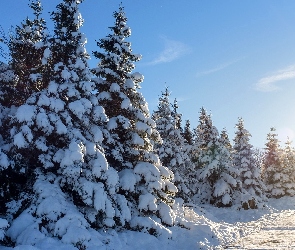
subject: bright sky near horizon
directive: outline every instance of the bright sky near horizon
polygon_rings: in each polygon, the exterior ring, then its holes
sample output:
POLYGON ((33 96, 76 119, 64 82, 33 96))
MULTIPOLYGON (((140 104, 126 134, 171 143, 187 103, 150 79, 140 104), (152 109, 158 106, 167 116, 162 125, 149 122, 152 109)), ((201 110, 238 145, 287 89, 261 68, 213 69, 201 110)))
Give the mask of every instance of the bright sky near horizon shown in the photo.
MULTIPOLYGON (((122 1, 128 18, 128 24, 132 30, 132 34, 129 40, 132 44, 133 52, 143 54, 143 59, 136 64, 136 70, 142 73, 145 77, 141 90, 149 104, 150 111, 156 110, 158 98, 167 85, 171 92, 171 102, 177 97, 180 111, 183 115, 183 120, 189 119, 193 129, 198 123, 199 111, 202 106, 212 113, 213 123, 220 130, 226 127, 232 140, 234 136, 235 128, 239 116, 245 120, 245 127, 252 135, 251 142, 254 146, 263 147, 265 142, 266 136, 272 126, 276 127, 280 140, 285 141, 287 136, 295 141, 295 1, 291 0, 236 0, 214 1, 188 0, 184 1, 176 0, 151 0, 147 1, 139 0, 85 0, 81 5, 80 11, 85 21, 83 31, 88 39, 87 49, 89 53, 97 49, 95 41, 106 36, 111 31, 107 28, 112 26, 114 22, 112 15, 122 1)), ((1 2, 0 15, 0 24, 7 33, 11 25, 17 25, 28 16, 32 16, 26 0, 10 0, 1 2)), ((53 25, 48 15, 61 0, 43 0, 44 15, 49 27, 53 25)), ((93 58, 89 64, 93 66, 98 62, 93 58)))

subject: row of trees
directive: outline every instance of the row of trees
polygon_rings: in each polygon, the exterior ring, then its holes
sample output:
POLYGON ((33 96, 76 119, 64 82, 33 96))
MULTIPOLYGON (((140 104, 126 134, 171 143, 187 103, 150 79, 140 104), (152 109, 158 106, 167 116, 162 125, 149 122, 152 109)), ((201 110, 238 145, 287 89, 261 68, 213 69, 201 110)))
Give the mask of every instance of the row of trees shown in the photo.
POLYGON ((163 145, 156 145, 160 159, 167 166, 175 173, 175 183, 179 191, 177 195, 182 198, 188 201, 192 200, 196 202, 209 203, 218 206, 225 206, 240 205, 247 209, 250 208, 255 208, 265 200, 265 189, 261 179, 260 168, 258 162, 255 158, 250 139, 250 134, 244 127, 244 123, 242 119, 239 120, 236 126, 237 131, 234 140, 234 145, 232 146, 225 129, 219 134, 217 128, 213 125, 211 117, 203 107, 200 111, 199 122, 196 128, 192 131, 190 127, 190 122, 187 120, 184 128, 181 127, 181 115, 177 110, 178 106, 176 101, 170 105, 169 96, 169 92, 167 88, 160 98, 158 108, 153 115, 163 141, 163 145))
POLYGON ((250 143, 251 134, 245 129, 243 118, 239 119, 236 125, 235 137, 232 145, 225 128, 219 133, 217 129, 212 123, 211 115, 202 107, 199 113, 199 122, 195 129, 191 129, 189 120, 185 121, 185 127, 181 126, 181 114, 179 114, 177 100, 170 104, 168 88, 160 96, 158 109, 152 114, 164 143, 155 145, 155 147, 162 162, 174 172, 174 183, 178 189, 176 196, 188 201, 199 203, 210 203, 218 207, 225 206, 239 205, 246 209, 261 206, 268 197, 279 198, 285 195, 295 195, 294 177, 295 157, 295 151, 288 139, 284 148, 280 147, 275 128, 272 128, 266 139, 266 146, 263 150, 254 148, 250 143))
MULTIPOLYGON (((211 117, 202 107, 197 127, 192 131, 188 120, 183 129, 177 101, 170 105, 168 88, 163 92, 157 109, 151 117, 146 101, 139 91, 143 76, 134 70, 136 61, 140 60, 141 56, 132 52, 131 43, 125 40, 131 35, 123 7, 114 12, 115 23, 108 36, 97 41, 98 50, 92 53, 100 61, 95 69, 88 66, 89 56, 85 48, 86 38, 80 30, 83 20, 79 11, 80 0, 63 0, 50 15, 54 25, 53 35, 49 35, 42 14, 42 7, 39 0, 30 3, 34 16, 33 20, 28 18, 7 39, 4 35, 1 40, 8 48, 7 62, 0 63, 0 204, 0 213, 11 225, 4 240, 6 244, 34 244, 49 237, 53 237, 82 249, 100 246, 99 228, 132 229, 159 235, 169 233, 168 226, 179 223, 172 209, 176 197, 188 203, 210 203, 217 206, 236 206, 254 209, 266 199, 263 179, 274 197, 292 193, 287 180, 283 186, 280 176, 290 177, 283 167, 294 158, 293 150, 289 144, 288 158, 278 157, 278 143, 273 133, 269 135, 265 158, 257 157, 249 141, 251 135, 244 127, 243 120, 239 119, 233 147, 225 130, 220 133, 212 123, 211 117), (289 186, 288 191, 281 191, 285 186, 289 186)), ((1 225, 8 225, 0 221, 0 238, 2 238, 1 225)))

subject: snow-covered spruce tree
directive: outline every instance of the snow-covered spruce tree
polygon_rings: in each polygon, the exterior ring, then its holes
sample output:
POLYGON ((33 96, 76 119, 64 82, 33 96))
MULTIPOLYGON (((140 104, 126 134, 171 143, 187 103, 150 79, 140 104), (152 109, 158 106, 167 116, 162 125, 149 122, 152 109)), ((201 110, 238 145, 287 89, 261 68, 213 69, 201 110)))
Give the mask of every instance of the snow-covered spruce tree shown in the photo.
MULTIPOLYGON (((192 196, 192 192, 189 188, 189 184, 190 182, 188 178, 190 172, 193 172, 194 168, 194 164, 192 162, 190 157, 192 148, 192 145, 187 142, 183 136, 184 132, 182 126, 182 119, 181 121, 182 116, 183 115, 178 112, 179 105, 178 107, 178 104, 176 97, 172 106, 173 108, 172 115, 175 131, 171 134, 175 133, 174 139, 174 143, 179 147, 178 152, 179 150, 179 154, 177 154, 175 158, 176 158, 179 164, 178 174, 184 182, 182 186, 183 197, 186 198, 185 201, 190 201, 192 196)), ((174 179, 178 178, 175 171, 176 178, 174 179)))
MULTIPOLYGON (((4 153, 7 148, 5 144, 9 135, 9 115, 13 115, 14 110, 13 106, 18 106, 25 102, 26 98, 40 87, 41 82, 44 82, 41 75, 45 68, 46 63, 43 58, 44 51, 48 45, 47 42, 47 36, 43 33, 46 29, 46 23, 41 17, 42 8, 39 0, 30 2, 29 6, 33 10, 35 18, 32 21, 28 18, 15 28, 15 33, 10 35, 10 37, 1 41, 8 46, 8 65, 0 61, 0 124, 1 122, 0 148, 2 145, 2 150, 3 162, 6 157, 4 153)), ((7 169, 7 162, 6 160, 5 169, 0 178, 2 183, 1 187, 2 191, 10 189, 11 193, 7 196, 11 196, 14 188, 9 186, 17 182, 18 177, 15 176, 12 169, 7 169)))
POLYGON ((99 100, 109 118, 108 129, 111 137, 104 140, 104 145, 108 162, 113 167, 119 172, 120 180, 120 194, 124 195, 129 201, 128 205, 132 211, 132 219, 130 223, 130 227, 136 230, 148 231, 152 234, 156 226, 156 218, 154 221, 153 216, 160 218, 163 224, 173 225, 173 215, 168 204, 173 203, 173 195, 176 191, 175 186, 169 181, 174 174, 167 168, 162 166, 157 155, 154 153, 153 144, 160 141, 160 137, 158 132, 155 128, 155 123, 150 117, 147 103, 142 95, 139 91, 143 77, 139 72, 132 73, 135 67, 134 62, 140 60, 141 56, 133 53, 131 47, 131 43, 124 40, 131 35, 131 31, 126 23, 127 19, 125 15, 123 7, 119 7, 119 11, 115 11, 113 15, 115 19, 115 25, 111 27, 112 33, 105 38, 99 40, 97 44, 100 50, 93 53, 95 57, 100 60, 98 67, 92 71, 98 77, 93 81, 97 84, 98 96, 99 100))
MULTIPOLYGON (((14 230, 18 222, 14 222, 7 235, 18 244, 25 244, 27 239, 33 244, 47 237, 58 237, 62 242, 72 244, 82 249, 94 246, 102 246, 97 233, 91 228, 112 227, 116 225, 124 225, 126 221, 130 221, 130 211, 124 196, 116 193, 116 188, 119 177, 116 171, 107 164, 101 144, 103 140, 103 131, 107 118, 102 107, 98 105, 98 98, 94 93, 95 88, 87 61, 89 57, 85 49, 86 37, 80 30, 83 20, 78 8, 81 1, 77 0, 64 0, 51 15, 55 25, 54 37, 51 43, 51 59, 53 66, 51 80, 47 88, 42 91, 32 95, 26 102, 17 109, 12 130, 13 141, 12 154, 19 155, 20 160, 14 167, 25 173, 27 182, 23 189, 33 193, 31 205, 15 220, 27 220, 30 226, 24 231, 18 230, 16 235, 14 230), (33 234, 35 238, 28 239, 28 233, 33 234), (33 190, 28 189, 31 182, 33 190)), ((17 206, 12 201, 8 206, 12 209, 17 206)))
MULTIPOLYGON (((0 93, 1 115, 2 153, 8 150, 7 144, 9 140, 10 121, 9 117, 14 115, 15 106, 21 106, 31 94, 38 91, 43 88, 45 83, 49 84, 45 76, 48 69, 48 64, 45 56, 48 46, 45 21, 41 17, 42 8, 39 0, 33 1, 29 4, 34 14, 34 20, 28 18, 15 28, 15 34, 11 34, 9 38, 4 41, 8 47, 9 59, 8 65, 2 62, 0 66, 0 93)), ((2 185, 1 189, 6 193, 8 198, 15 197, 18 193, 18 186, 23 184, 25 179, 18 171, 14 171, 13 164, 12 167, 4 169, 0 176, 2 185)), ((10 154, 14 159, 17 155, 10 154)))
POLYGON ((282 187, 284 191, 284 195, 294 196, 295 194, 295 150, 293 146, 292 145, 292 141, 288 138, 285 144, 282 155, 282 173, 280 178, 281 184, 282 182, 282 187))
POLYGON ((190 191, 185 183, 186 175, 190 170, 189 168, 190 160, 188 156, 185 151, 184 144, 184 139, 181 134, 179 119, 180 115, 177 110, 177 104, 175 101, 173 106, 173 110, 171 110, 171 105, 169 99, 170 93, 167 87, 159 99, 158 108, 153 114, 153 118, 156 123, 156 127, 160 134, 163 141, 161 144, 156 144, 156 149, 161 161, 163 165, 168 167, 174 174, 174 184, 177 186, 178 192, 175 196, 181 198, 187 202, 190 200, 190 191))
MULTIPOLYGON (((225 168, 225 172, 224 174, 225 178, 229 178, 230 180, 233 176, 233 178, 237 179, 239 175, 239 171, 234 167, 233 158, 233 148, 229 139, 229 137, 226 129, 224 128, 221 132, 219 139, 219 141, 223 148, 220 161, 226 163, 227 168, 225 168), (228 174, 231 176, 226 177, 227 175, 228 174)), ((241 186, 236 180, 233 185, 231 187, 231 191, 229 186, 227 190, 231 195, 231 204, 235 204, 240 201, 241 191, 242 193, 241 186)), ((215 189, 218 190, 218 188, 215 189)))
MULTIPOLYGON (((42 7, 39 0, 33 1, 29 4, 34 13, 34 17, 33 21, 28 18, 15 28, 15 34, 10 34, 9 38, 2 40, 8 48, 8 64, 0 62, 0 120, 1 125, 0 146, 3 149, 0 149, 1 154, 6 160, 5 152, 7 149, 6 141, 9 136, 9 132, 10 126, 8 117, 14 114, 14 106, 18 106, 24 103, 27 98, 34 92, 42 88, 42 84, 46 82, 43 76, 47 63, 43 56, 45 51, 48 46, 47 39, 47 35, 45 34, 46 26, 45 20, 41 18, 42 7)), ((6 168, 9 162, 4 163, 0 165, 5 166, 0 175, 1 189, 2 196, 14 196, 16 190, 14 186, 18 183, 23 184, 19 175, 10 168, 6 168)))
POLYGON ((16 27, 15 34, 11 34, 8 45, 10 57, 9 65, 16 77, 14 77, 7 87, 10 91, 8 99, 6 98, 10 106, 13 105, 18 106, 24 103, 29 96, 33 93, 41 90, 49 84, 49 77, 47 57, 49 56, 49 47, 47 30, 45 21, 41 16, 42 12, 42 8, 40 0, 34 0, 29 5, 34 14, 34 19, 25 18, 27 19, 21 23, 21 25, 16 27))
POLYGON ((0 66, 1 90, 1 105, 8 106, 14 105, 18 106, 24 103, 29 96, 34 92, 39 91, 45 83, 48 83, 43 75, 47 67, 46 55, 48 55, 46 50, 48 47, 48 35, 45 21, 41 16, 42 12, 42 8, 40 0, 31 0, 29 6, 32 10, 34 15, 33 19, 26 18, 20 25, 15 28, 14 32, 11 32, 8 37, 2 31, 1 34, 0 43, 8 48, 8 52, 5 52, 5 55, 2 54, 3 58, 7 61, 8 65, 6 65, 2 62, 0 66))
POLYGON ((191 188, 193 194, 200 194, 199 190, 200 182, 197 173, 200 167, 198 165, 199 156, 203 147, 206 147, 207 143, 209 143, 209 138, 210 138, 208 134, 209 131, 205 130, 213 125, 206 124, 206 122, 211 121, 212 123, 210 116, 208 119, 208 115, 205 109, 202 107, 199 113, 199 123, 196 128, 193 129, 192 135, 193 141, 192 139, 192 144, 190 148, 190 154, 189 154, 191 161, 194 165, 194 170, 190 172, 188 178, 190 182, 190 190, 191 188))
MULTIPOLYGON (((15 106, 19 106, 24 103, 29 96, 35 92, 39 91, 47 86, 49 81, 49 65, 47 61, 49 47, 48 38, 45 20, 41 17, 42 11, 41 1, 37 0, 32 0, 28 6, 32 9, 34 15, 33 19, 26 18, 7 39, 3 36, 2 42, 8 47, 8 56, 4 58, 8 60, 8 64, 1 63, 0 68, 0 102, 2 146, 2 153, 8 150, 10 123, 9 117, 14 115, 15 111, 15 106)), ((9 192, 8 197, 14 197, 17 193, 17 186, 22 185, 25 178, 20 175, 19 171, 14 171, 13 164, 10 168, 6 168, 2 173, 0 179, 3 180, 1 189, 9 192)), ((9 154, 15 159, 18 155, 9 154)))
MULTIPOLYGON (((195 136, 191 129, 189 120, 185 120, 185 125, 183 129, 182 136, 184 140, 184 142, 183 151, 188 155, 189 159, 189 169, 192 169, 189 171, 190 172, 185 174, 186 176, 186 182, 188 183, 192 183, 192 181, 190 179, 194 172, 194 163, 193 163, 196 159, 196 157, 195 157, 198 151, 198 147, 195 143, 195 136)), ((192 193, 194 192, 191 188, 191 184, 189 184, 189 187, 192 193)))
POLYGON ((235 133, 234 143, 233 150, 234 148, 233 156, 234 164, 239 173, 238 182, 239 180, 242 190, 242 194, 240 198, 240 203, 244 209, 252 209, 256 208, 262 204, 266 200, 265 193, 265 187, 261 179, 261 174, 260 170, 254 163, 252 148, 253 146, 249 143, 251 134, 244 127, 244 121, 240 117, 236 126, 237 129, 235 133))
POLYGON ((197 138, 200 150, 195 163, 196 171, 196 177, 200 181, 198 187, 198 192, 194 198, 203 203, 210 203, 216 206, 222 207, 223 206, 231 206, 235 197, 239 194, 239 188, 236 181, 237 172, 233 166, 231 155, 226 138, 226 136, 220 138, 217 128, 213 126, 211 116, 207 114, 205 109, 201 107, 199 124, 197 128, 197 138))
POLYGON ((262 177, 264 182, 266 186, 267 193, 269 197, 281 197, 285 194, 284 189, 282 185, 283 170, 282 157, 282 149, 280 148, 279 141, 277 138, 276 130, 273 126, 267 136, 267 141, 265 145, 265 156, 263 164, 262 177))

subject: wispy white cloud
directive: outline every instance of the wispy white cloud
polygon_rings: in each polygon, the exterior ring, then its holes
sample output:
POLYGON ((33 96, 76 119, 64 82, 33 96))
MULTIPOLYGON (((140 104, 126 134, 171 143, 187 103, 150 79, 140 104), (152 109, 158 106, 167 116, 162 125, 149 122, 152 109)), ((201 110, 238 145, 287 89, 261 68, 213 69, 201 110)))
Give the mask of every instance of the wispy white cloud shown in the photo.
POLYGON ((182 102, 187 101, 192 99, 192 98, 188 96, 184 97, 185 96, 178 96, 180 97, 176 97, 177 102, 182 102))
POLYGON ((178 41, 167 39, 166 37, 162 37, 162 38, 164 41, 165 46, 163 51, 152 61, 148 64, 154 65, 162 63, 165 63, 173 61, 177 59, 190 51, 189 47, 183 43, 178 41))
POLYGON ((280 81, 281 81, 295 78, 295 65, 291 65, 291 66, 273 73, 269 76, 262 78, 256 83, 256 90, 261 91, 268 92, 273 91, 279 89, 279 87, 275 84, 280 81))
POLYGON ((233 60, 219 65, 214 68, 207 70, 199 72, 197 72, 196 76, 198 77, 211 74, 222 70, 232 65, 241 60, 243 59, 241 58, 239 59, 233 60))

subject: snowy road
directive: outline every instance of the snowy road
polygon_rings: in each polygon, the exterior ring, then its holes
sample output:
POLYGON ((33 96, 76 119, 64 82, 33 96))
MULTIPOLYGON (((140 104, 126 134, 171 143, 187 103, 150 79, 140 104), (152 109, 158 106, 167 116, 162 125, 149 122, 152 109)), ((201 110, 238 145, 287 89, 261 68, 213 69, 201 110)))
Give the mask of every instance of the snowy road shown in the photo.
POLYGON ((255 249, 259 250, 266 249, 295 249, 295 210, 285 210, 278 213, 267 215, 262 219, 252 223, 252 227, 256 225, 256 231, 242 238, 233 244, 227 247, 227 249, 255 249))

